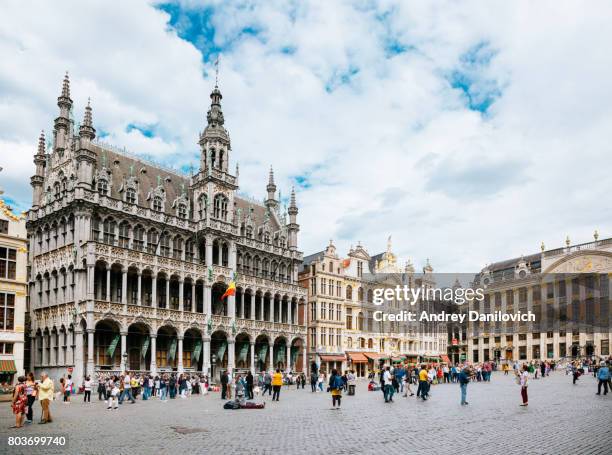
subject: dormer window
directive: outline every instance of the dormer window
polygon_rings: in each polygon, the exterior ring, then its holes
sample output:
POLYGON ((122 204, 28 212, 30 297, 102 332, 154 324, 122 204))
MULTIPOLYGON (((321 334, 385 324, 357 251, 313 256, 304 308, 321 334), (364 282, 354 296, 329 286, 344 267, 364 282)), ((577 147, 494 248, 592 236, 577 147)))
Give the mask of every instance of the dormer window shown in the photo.
POLYGON ((179 203, 178 205, 177 214, 178 212, 178 217, 182 219, 186 219, 187 217, 187 208, 186 204, 182 203, 179 203))
POLYGON ((99 179, 97 185, 97 189, 100 195, 104 195, 104 196, 108 195, 108 182, 104 179, 99 179))
POLYGON ((127 203, 134 204, 136 203, 136 190, 133 188, 127 188, 125 195, 125 200, 127 203))
POLYGON ((245 232, 245 234, 247 238, 252 239, 253 237, 253 230, 251 226, 247 226, 245 232))
POLYGON ((153 210, 159 212, 163 211, 163 201, 161 197, 159 196, 155 196, 153 199, 153 207, 152 205, 153 210))
POLYGON ((264 232, 263 239, 263 241, 267 244, 271 243, 270 242, 270 234, 268 232, 264 232))

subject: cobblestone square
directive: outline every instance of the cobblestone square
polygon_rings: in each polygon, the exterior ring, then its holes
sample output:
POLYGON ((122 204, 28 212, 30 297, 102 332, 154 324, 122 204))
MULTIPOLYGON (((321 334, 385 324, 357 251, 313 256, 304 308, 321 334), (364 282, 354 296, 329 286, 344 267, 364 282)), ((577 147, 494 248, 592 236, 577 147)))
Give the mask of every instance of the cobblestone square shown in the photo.
MULTIPOLYGON (((609 453, 612 445, 612 394, 596 396, 596 379, 584 375, 574 387, 570 377, 558 370, 549 377, 529 382, 529 408, 520 408, 520 392, 512 376, 495 373, 490 383, 470 383, 468 390, 469 406, 461 407, 458 384, 433 385, 430 399, 425 402, 396 395, 394 403, 384 404, 381 392, 367 392, 366 381, 360 382, 355 396, 344 396, 341 411, 331 410, 331 399, 329 393, 313 393, 308 389, 283 388, 279 402, 273 402, 266 396, 264 410, 223 410, 219 394, 164 401, 153 400, 122 405, 118 411, 107 411, 103 402, 98 402, 95 395, 91 404, 82 404, 82 396, 73 397, 73 403, 67 406, 57 401, 52 404, 53 424, 44 426, 34 424, 17 431, 7 429, 14 423, 8 402, 2 404, 0 422, 4 452, 7 436, 14 435, 68 434, 69 446, 64 450, 9 448, 5 453, 135 454, 171 451, 175 453, 249 453, 258 454, 279 453, 300 454, 327 453, 344 454, 389 452, 394 453, 471 453, 483 451, 493 454, 544 454, 609 453)), ((35 403, 35 421, 40 416, 40 406, 35 403)))

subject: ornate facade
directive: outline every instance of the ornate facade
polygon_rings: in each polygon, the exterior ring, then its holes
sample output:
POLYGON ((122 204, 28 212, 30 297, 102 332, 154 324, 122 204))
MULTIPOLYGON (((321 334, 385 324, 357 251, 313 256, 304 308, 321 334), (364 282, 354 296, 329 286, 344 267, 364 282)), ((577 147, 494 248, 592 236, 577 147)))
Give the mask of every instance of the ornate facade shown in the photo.
POLYGON ((263 203, 238 195, 238 170, 229 172, 231 146, 221 107, 222 94, 215 85, 205 128, 199 137, 201 156, 199 171, 190 178, 95 140, 91 105, 86 106, 84 119, 77 131, 71 117, 72 103, 67 75, 58 101, 59 115, 55 121, 51 148, 47 151, 43 134, 34 157, 36 172, 32 178, 33 200, 27 223, 30 240, 30 295, 32 318, 32 367, 56 375, 72 372, 78 384, 85 373, 125 370, 207 372, 218 378, 221 369, 254 370, 277 368, 303 370, 306 329, 302 312, 306 293, 296 282, 302 254, 297 248, 297 206, 293 190, 286 214, 281 211, 272 169, 267 186, 267 197, 263 203), (222 301, 221 297, 231 281, 236 281, 236 294, 222 301))
POLYGON ((487 313, 500 311, 504 313, 531 312, 535 315, 535 322, 470 322, 468 328, 467 351, 468 360, 475 362, 490 360, 507 361, 555 360, 587 356, 610 356, 610 342, 612 338, 612 308, 610 304, 612 261, 612 239, 599 240, 595 232, 595 241, 572 246, 567 238, 565 247, 546 251, 544 244, 540 253, 487 265, 476 277, 474 286, 485 288, 485 298, 480 302, 474 301, 469 304, 469 310, 487 313))
MULTIPOLYGON (((445 323, 430 324, 423 322, 405 323, 374 320, 374 312, 380 310, 395 312, 408 308, 395 300, 388 309, 373 304, 373 290, 378 287, 385 287, 400 284, 416 286, 434 287, 433 269, 429 263, 423 268, 423 274, 416 277, 414 266, 408 262, 403 269, 397 265, 397 257, 391 250, 391 243, 389 238, 387 250, 371 257, 361 244, 350 250, 346 258, 339 257, 331 240, 325 251, 305 257, 299 281, 308 289, 308 354, 310 365, 329 371, 334 368, 343 370, 350 366, 360 376, 364 376, 378 367, 381 360, 388 362, 408 360, 415 361, 446 355, 447 332, 445 323), (393 282, 395 276, 399 281, 393 282)), ((420 302, 420 309, 428 310, 429 302, 420 302)))

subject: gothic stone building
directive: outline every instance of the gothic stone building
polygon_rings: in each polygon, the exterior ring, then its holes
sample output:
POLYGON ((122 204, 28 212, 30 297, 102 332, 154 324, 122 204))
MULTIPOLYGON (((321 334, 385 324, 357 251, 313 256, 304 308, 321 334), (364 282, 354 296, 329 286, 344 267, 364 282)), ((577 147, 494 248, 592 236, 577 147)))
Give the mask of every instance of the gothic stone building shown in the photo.
POLYGON ((31 180, 34 198, 27 225, 30 241, 30 278, 32 370, 46 369, 53 377, 73 372, 77 385, 85 373, 93 375, 99 371, 192 371, 209 373, 217 378, 223 369, 250 371, 280 367, 287 370, 303 370, 306 329, 302 310, 307 292, 296 283, 302 253, 297 250, 297 209, 294 191, 286 214, 281 212, 271 169, 264 204, 237 195, 238 167, 233 175, 229 170, 231 147, 220 103, 223 96, 215 85, 205 128, 200 135, 201 160, 198 172, 189 178, 96 141, 89 103, 77 132, 71 117, 72 104, 68 77, 65 76, 50 151, 42 135, 34 159, 37 171, 31 180), (236 294, 221 301, 221 297, 232 279, 236 282, 236 294))

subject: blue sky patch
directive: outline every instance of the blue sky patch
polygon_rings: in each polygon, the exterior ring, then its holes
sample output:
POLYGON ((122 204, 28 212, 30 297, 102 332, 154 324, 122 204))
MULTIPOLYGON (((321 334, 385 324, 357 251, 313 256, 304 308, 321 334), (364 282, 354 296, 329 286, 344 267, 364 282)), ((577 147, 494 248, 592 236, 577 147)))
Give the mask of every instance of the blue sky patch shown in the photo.
POLYGON ((155 131, 156 125, 140 125, 132 123, 129 123, 126 128, 126 132, 129 133, 133 131, 134 130, 138 131, 144 136, 148 138, 151 138, 155 136, 155 131))

